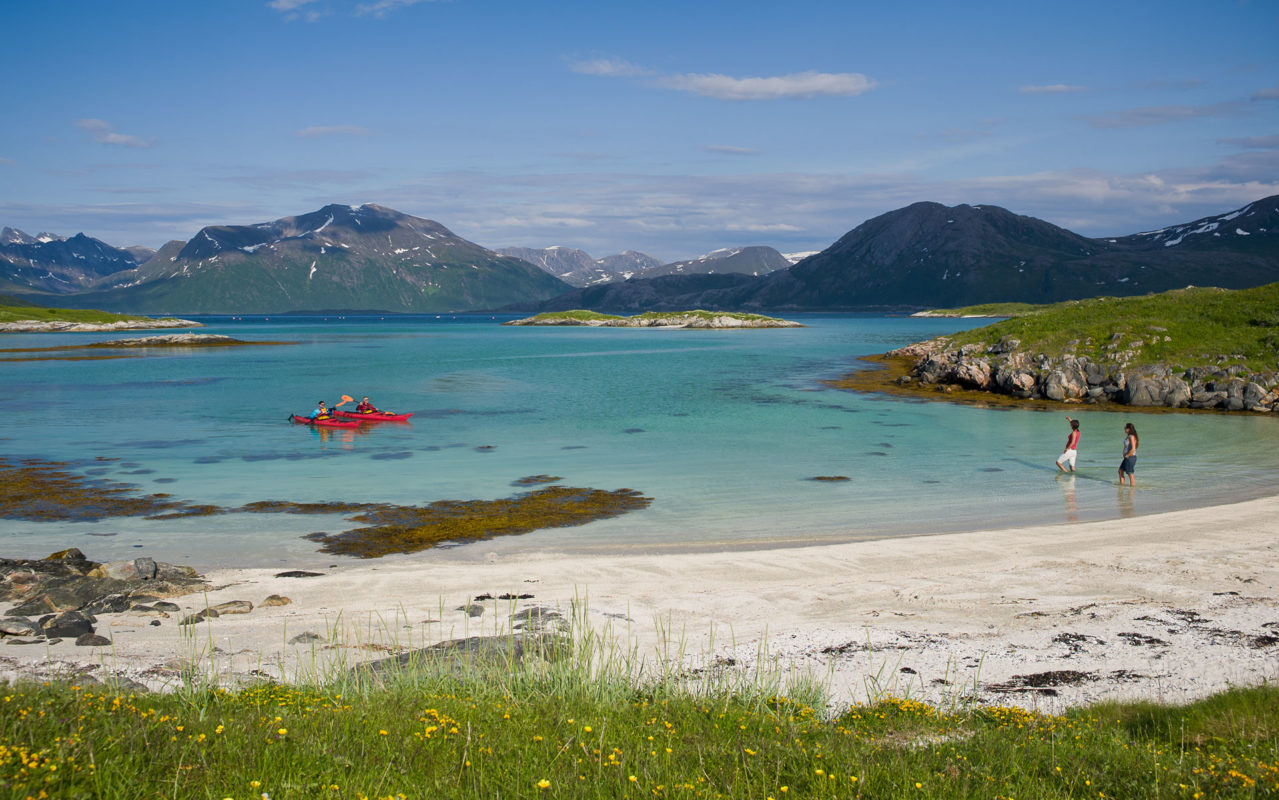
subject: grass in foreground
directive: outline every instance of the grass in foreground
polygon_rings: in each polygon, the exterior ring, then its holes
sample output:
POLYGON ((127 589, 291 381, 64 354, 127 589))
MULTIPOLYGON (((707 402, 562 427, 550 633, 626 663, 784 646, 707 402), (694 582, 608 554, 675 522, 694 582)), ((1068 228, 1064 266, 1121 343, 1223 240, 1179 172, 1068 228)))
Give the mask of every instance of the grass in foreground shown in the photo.
POLYGON ((1279 795, 1279 687, 1233 690, 1188 707, 1109 705, 1053 717, 1001 706, 944 712, 908 699, 888 698, 828 718, 806 703, 741 689, 703 692, 661 682, 645 687, 620 679, 576 680, 574 675, 493 668, 463 677, 444 673, 375 687, 344 681, 314 687, 269 685, 240 691, 189 689, 172 694, 131 694, 62 685, 0 686, 0 797, 111 798, 589 798, 1138 798, 1271 797, 1279 795))
MULTIPOLYGON (((993 343, 1004 337, 1019 339, 1023 351, 1052 354, 1070 351, 1103 364, 1125 351, 1136 354, 1129 362, 1133 365, 1159 363, 1181 368, 1227 362, 1242 365, 1253 371, 1274 371, 1279 365, 1279 283, 1245 290, 1228 290, 1212 288, 1190 288, 1139 297, 1113 298, 1106 297, 1027 308, 1017 311, 1004 307, 1004 313, 1017 313, 1013 318, 953 335, 954 346, 978 342, 993 343)), ((970 308, 955 312, 979 313, 970 308)))

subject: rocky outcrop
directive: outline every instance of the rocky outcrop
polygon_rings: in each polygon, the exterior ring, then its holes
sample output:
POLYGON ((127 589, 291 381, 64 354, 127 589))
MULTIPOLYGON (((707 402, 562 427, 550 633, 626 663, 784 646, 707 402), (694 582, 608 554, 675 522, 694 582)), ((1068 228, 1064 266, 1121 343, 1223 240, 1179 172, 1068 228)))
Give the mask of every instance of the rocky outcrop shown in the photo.
POLYGON ((249 344, 249 342, 225 335, 211 334, 181 333, 164 335, 118 339, 94 343, 90 346, 107 348, 130 347, 180 347, 249 344))
POLYGON ((96 615, 140 611, 159 613, 177 606, 157 601, 161 598, 182 596, 208 587, 193 568, 171 565, 143 556, 132 560, 100 563, 89 560, 77 549, 72 548, 41 559, 0 559, 0 601, 12 605, 0 619, 0 639, 23 642, 73 638, 80 646, 101 646, 111 641, 95 635, 96 615))
POLYGON ((1132 366, 1120 351, 1115 359, 1103 362, 1068 353, 1052 355, 1022 351, 1019 340, 1006 338, 992 344, 971 344, 954 348, 947 336, 891 351, 888 356, 914 358, 914 368, 898 383, 945 387, 951 386, 1030 399, 1088 403, 1113 402, 1132 406, 1207 409, 1230 411, 1273 412, 1279 404, 1279 372, 1251 373, 1237 365, 1203 366, 1176 370, 1162 364, 1132 366))

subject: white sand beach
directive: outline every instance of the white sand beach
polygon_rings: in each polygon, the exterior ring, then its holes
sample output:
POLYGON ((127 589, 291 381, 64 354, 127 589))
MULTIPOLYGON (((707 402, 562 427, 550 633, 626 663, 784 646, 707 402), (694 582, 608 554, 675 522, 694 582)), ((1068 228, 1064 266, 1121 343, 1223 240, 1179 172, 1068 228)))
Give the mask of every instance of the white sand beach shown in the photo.
POLYGON ((568 615, 577 599, 592 627, 651 661, 663 645, 681 645, 691 662, 754 667, 761 659, 794 675, 809 672, 826 682, 836 703, 863 701, 869 693, 889 692, 939 702, 976 694, 983 701, 1051 710, 1116 697, 1182 702, 1230 687, 1279 680, 1279 497, 1229 505, 1110 521, 889 539, 819 547, 696 554, 580 556, 548 554, 461 564, 438 559, 429 552, 396 560, 349 562, 315 577, 273 577, 277 570, 210 571, 210 592, 176 599, 185 614, 228 601, 248 600, 255 609, 181 627, 178 612, 164 619, 130 613, 99 616, 98 631, 112 639, 112 647, 78 647, 73 644, 7 646, 0 650, 0 676, 64 674, 123 675, 154 688, 176 685, 185 662, 230 683, 263 675, 290 677, 332 664, 352 664, 446 640, 507 630, 512 611, 546 607, 568 615), (484 613, 474 618, 461 609, 480 596, 510 593, 527 599, 479 601, 484 613), (288 597, 288 605, 262 607, 269 594, 288 597), (308 643, 289 643, 306 632, 320 637, 308 643))

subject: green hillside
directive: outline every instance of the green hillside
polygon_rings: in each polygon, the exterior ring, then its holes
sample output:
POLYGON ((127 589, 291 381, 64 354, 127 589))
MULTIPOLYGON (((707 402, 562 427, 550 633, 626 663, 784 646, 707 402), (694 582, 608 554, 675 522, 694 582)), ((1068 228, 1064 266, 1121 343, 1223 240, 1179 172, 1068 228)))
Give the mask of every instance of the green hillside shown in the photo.
POLYGON ((104 324, 125 321, 134 321, 150 319, 145 317, 85 309, 69 309, 49 308, 32 305, 16 305, 22 301, 9 297, 0 297, 0 301, 7 304, 0 307, 0 323, 30 320, 37 320, 43 322, 62 322, 104 324))
POLYGON ((1098 363, 1111 362, 1120 351, 1132 355, 1128 362, 1134 365, 1160 363, 1176 368, 1227 362, 1242 365, 1253 371, 1273 371, 1279 367, 1279 282, 1251 289, 1190 288, 1137 297, 1105 297, 1038 306, 982 306, 948 310, 947 315, 1018 313, 1015 317, 951 336, 953 348, 976 343, 993 343, 1006 338, 1020 340, 1019 349, 1025 352, 1083 355, 1098 363))

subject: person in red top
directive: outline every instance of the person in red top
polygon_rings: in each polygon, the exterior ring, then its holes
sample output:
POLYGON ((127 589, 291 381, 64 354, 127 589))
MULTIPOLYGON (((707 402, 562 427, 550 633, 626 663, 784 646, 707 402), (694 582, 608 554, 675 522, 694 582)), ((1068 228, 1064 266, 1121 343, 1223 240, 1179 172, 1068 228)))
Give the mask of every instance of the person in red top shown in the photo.
POLYGON ((361 401, 356 407, 356 413, 377 413, 379 410, 371 404, 368 397, 364 396, 361 401))
POLYGON ((1064 452, 1055 462, 1062 472, 1075 472, 1078 442, 1080 437, 1079 421, 1066 416, 1072 431, 1068 435, 1064 452))

